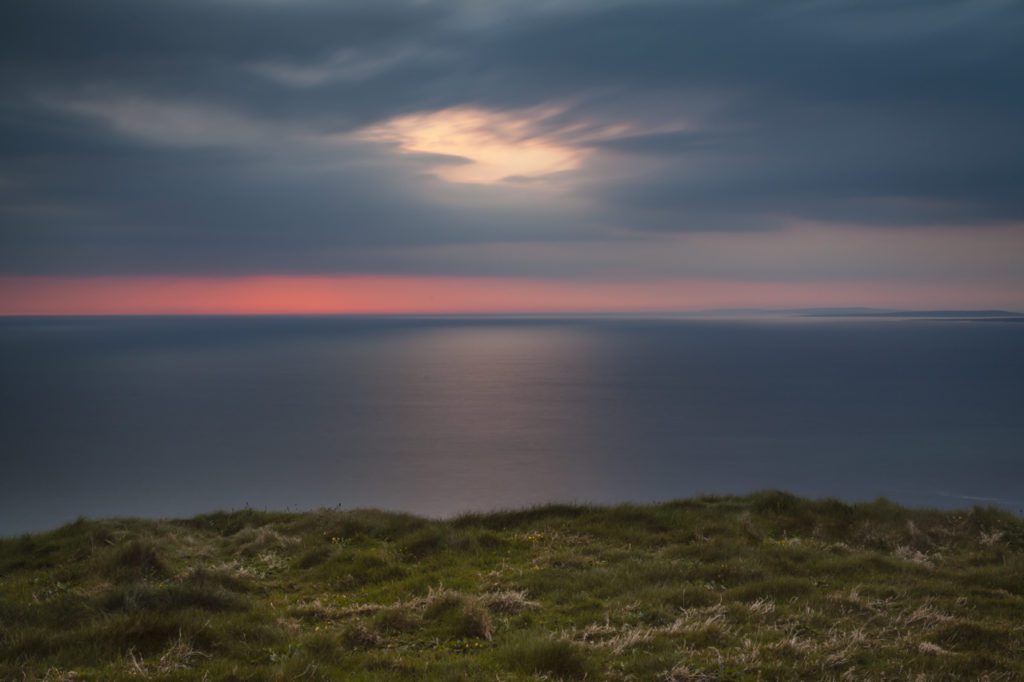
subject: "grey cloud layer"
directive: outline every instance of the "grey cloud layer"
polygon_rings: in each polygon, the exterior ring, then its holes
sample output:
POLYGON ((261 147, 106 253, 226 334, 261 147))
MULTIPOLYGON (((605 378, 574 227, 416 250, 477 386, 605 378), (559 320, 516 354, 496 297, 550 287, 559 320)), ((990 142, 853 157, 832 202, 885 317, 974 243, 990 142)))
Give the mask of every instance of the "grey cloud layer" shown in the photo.
MULTIPOLYGON (((5 3, 0 16, 0 273, 334 271, 375 268, 374 254, 407 247, 504 242, 646 240, 648 233, 769 230, 796 220, 866 224, 885 230, 926 225, 981 225, 1024 221, 1024 5, 1013 1, 772 2, 514 2, 487 4, 467 2, 291 2, 224 0, 36 0, 5 3), (629 124, 628 133, 574 142, 590 151, 586 164, 565 176, 561 193, 532 192, 529 181, 499 186, 452 185, 425 172, 440 160, 345 138, 354 130, 413 112, 468 106, 504 111, 556 104, 563 112, 538 124, 556 136, 574 124, 595 128, 629 124)), ((467 261, 463 270, 477 272, 487 267, 467 261)))

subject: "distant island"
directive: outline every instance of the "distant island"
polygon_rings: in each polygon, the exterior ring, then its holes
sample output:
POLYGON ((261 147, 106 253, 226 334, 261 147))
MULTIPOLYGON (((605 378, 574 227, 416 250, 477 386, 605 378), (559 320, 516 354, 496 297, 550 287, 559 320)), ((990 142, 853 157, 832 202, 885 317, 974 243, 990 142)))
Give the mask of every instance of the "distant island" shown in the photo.
POLYGON ((682 317, 794 317, 849 318, 903 318, 1024 320, 1024 313, 1000 309, 964 309, 906 310, 886 308, 854 307, 810 307, 808 308, 732 308, 710 309, 676 314, 682 317))
POLYGON ((802 310, 798 314, 807 317, 891 317, 914 318, 1015 318, 1024 319, 1024 314, 1005 310, 910 310, 898 311, 894 310, 850 309, 824 309, 802 310))
POLYGON ((884 501, 855 505, 768 492, 744 497, 707 497, 647 506, 553 506, 436 520, 371 510, 280 513, 245 510, 178 520, 81 520, 54 531, 0 540, 0 679, 323 680, 479 680, 1018 679, 1024 677, 1024 519, 991 508, 956 511, 912 510, 884 501))

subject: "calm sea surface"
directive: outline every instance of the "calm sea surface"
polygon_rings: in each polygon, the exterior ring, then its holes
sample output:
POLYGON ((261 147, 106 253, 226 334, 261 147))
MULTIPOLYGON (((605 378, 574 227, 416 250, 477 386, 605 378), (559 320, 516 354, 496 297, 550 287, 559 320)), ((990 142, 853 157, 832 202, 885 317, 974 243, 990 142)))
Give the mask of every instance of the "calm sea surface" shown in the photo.
POLYGON ((49 528, 83 515, 179 516, 226 508, 308 509, 323 506, 371 506, 434 515, 562 501, 592 502, 653 501, 704 493, 739 493, 768 488, 858 501, 884 496, 903 503, 944 507, 991 503, 1019 512, 1024 508, 1024 323, 921 320, 608 320, 257 318, 167 318, 159 319, 0 319, 0 535, 49 528))

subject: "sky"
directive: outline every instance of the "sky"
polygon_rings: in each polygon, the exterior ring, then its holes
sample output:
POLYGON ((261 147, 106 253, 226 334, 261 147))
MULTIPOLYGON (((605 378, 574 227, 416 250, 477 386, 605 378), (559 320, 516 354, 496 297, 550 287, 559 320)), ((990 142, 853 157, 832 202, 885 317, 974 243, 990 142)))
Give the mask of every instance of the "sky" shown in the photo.
POLYGON ((0 19, 0 314, 595 312, 644 312, 738 307, 865 306, 901 308, 1024 308, 1024 3, 1014 0, 150 0, 36 0, 2 4, 0 19))

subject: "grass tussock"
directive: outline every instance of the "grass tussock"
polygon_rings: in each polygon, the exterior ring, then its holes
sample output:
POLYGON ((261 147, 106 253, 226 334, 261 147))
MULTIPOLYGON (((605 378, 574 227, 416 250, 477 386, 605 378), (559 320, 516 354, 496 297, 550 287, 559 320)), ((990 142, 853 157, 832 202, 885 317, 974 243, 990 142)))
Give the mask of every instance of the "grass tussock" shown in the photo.
POLYGON ((167 574, 167 567, 154 544, 149 541, 138 539, 133 539, 115 548, 103 566, 105 575, 110 578, 123 580, 162 577, 167 574))
POLYGON ((563 640, 554 640, 536 637, 520 637, 509 642, 499 652, 500 657, 510 669, 522 673, 559 679, 578 680, 584 679, 593 673, 593 664, 584 649, 575 643, 563 640))
POLYGON ((0 540, 0 679, 394 680, 398 679, 501 680, 1024 679, 1024 520, 993 509, 948 512, 906 509, 885 501, 852 505, 768 492, 745 497, 706 497, 648 506, 595 507, 560 505, 435 521, 371 510, 273 513, 250 511, 211 514, 181 521, 80 520, 49 533, 0 540))

